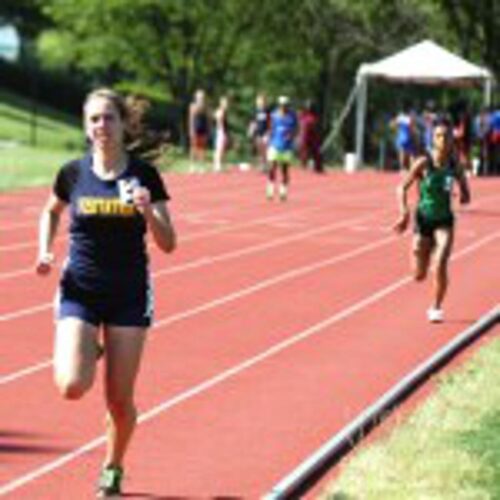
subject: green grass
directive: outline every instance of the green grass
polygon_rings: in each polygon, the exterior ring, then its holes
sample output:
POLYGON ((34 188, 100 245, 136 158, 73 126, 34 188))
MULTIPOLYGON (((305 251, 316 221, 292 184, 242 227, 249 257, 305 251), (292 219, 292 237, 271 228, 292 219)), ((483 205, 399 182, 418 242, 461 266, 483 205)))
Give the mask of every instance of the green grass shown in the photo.
POLYGON ((53 178, 55 172, 65 161, 81 153, 83 144, 83 133, 78 119, 58 112, 39 104, 35 120, 33 113, 33 103, 28 99, 0 90, 0 190, 4 190, 28 186, 49 184, 53 178))
POLYGON ((401 423, 384 439, 359 451, 344 466, 339 477, 318 497, 322 500, 467 500, 489 500, 500 499, 500 386, 500 339, 481 349, 462 369, 439 379, 437 392, 431 397, 405 421, 401 423))
POLYGON ((83 136, 78 119, 55 111, 43 106, 39 106, 35 115, 32 101, 19 97, 0 90, 0 143, 15 144, 27 146, 37 146, 43 149, 60 149, 73 150, 83 147, 83 136))
MULTIPOLYGON (((38 103, 35 120, 33 103, 31 100, 12 94, 0 89, 0 191, 18 188, 51 184, 56 172, 63 163, 82 154, 84 139, 80 118, 66 115, 38 103)), ((192 172, 192 164, 183 148, 170 144, 158 165, 160 169, 175 172, 192 172)), ((251 160, 248 150, 236 150, 232 149, 228 153, 226 162, 228 166, 251 160)), ((196 170, 212 171, 212 150, 207 151, 206 161, 196 165, 196 170)))
POLYGON ((53 181, 56 172, 62 164, 78 154, 77 152, 70 152, 66 150, 55 150, 39 148, 32 148, 28 146, 15 146, 17 147, 0 148, 0 191, 4 191, 17 188, 47 185, 53 181))
MULTIPOLYGON (((34 128, 33 103, 28 99, 0 90, 0 191, 18 188, 51 184, 57 170, 67 161, 82 154, 84 139, 80 118, 66 115, 42 105, 38 105, 36 120, 36 129, 34 128)), ((182 148, 170 146, 159 163, 160 169, 178 172, 185 172, 191 170, 191 164, 182 148)), ((211 158, 207 155, 207 160, 201 167, 206 170, 211 170, 211 158)))

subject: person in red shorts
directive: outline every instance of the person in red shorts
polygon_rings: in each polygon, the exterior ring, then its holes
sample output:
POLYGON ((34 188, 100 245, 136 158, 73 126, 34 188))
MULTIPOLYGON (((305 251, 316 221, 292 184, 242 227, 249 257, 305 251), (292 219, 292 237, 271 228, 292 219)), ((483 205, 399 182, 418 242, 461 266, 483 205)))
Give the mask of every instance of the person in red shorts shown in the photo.
POLYGON ((321 152, 321 142, 319 116, 316 111, 312 101, 307 101, 299 114, 299 118, 298 147, 301 164, 306 169, 309 161, 312 158, 315 172, 319 173, 323 172, 321 152))
POLYGON ((465 101, 459 101, 452 113, 453 115, 453 137, 458 161, 468 174, 472 171, 471 150, 472 144, 472 121, 465 101))
POLYGON ((190 146, 190 159, 192 163, 192 168, 196 168, 195 164, 205 161, 206 150, 208 146, 211 132, 210 122, 211 120, 210 113, 206 101, 205 92, 199 88, 195 93, 193 102, 189 105, 188 122, 188 127, 190 146))

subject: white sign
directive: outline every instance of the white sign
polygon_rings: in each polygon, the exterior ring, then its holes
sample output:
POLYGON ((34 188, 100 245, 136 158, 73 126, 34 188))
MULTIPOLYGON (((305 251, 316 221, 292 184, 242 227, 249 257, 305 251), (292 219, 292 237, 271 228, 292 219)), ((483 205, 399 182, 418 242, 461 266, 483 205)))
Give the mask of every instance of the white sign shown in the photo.
POLYGON ((20 52, 21 41, 17 30, 11 25, 7 26, 0 27, 0 58, 13 62, 18 60, 20 52))

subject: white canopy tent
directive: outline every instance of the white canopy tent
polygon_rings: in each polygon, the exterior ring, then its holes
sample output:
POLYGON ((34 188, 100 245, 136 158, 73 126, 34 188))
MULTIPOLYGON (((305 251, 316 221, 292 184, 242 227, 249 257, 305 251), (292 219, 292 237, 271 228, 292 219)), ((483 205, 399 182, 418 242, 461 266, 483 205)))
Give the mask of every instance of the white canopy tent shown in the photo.
POLYGON ((364 138, 368 83, 369 78, 380 79, 397 83, 412 83, 426 85, 455 86, 470 86, 482 84, 484 89, 484 100, 486 104, 490 104, 493 81, 493 76, 489 70, 473 64, 439 46, 430 40, 426 40, 384 59, 374 63, 363 63, 358 70, 356 80, 357 93, 356 104, 356 138, 355 160, 356 166, 361 166, 363 162, 364 138))

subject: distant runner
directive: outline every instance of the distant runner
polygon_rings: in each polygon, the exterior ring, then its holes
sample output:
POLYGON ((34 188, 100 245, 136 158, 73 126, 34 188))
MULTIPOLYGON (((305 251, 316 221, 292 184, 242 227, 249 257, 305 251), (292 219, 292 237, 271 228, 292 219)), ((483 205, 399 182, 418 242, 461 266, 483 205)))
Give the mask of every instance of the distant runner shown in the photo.
POLYGON ((398 189, 400 217, 393 228, 399 233, 403 233, 409 224, 410 218, 407 195, 410 188, 416 181, 419 186, 419 200, 415 215, 415 233, 412 256, 412 265, 415 280, 422 281, 426 277, 432 257, 434 258, 434 281, 433 302, 427 313, 428 321, 433 322, 443 322, 442 304, 449 284, 448 265, 454 238, 454 215, 452 209, 451 199, 454 181, 457 179, 460 193, 460 203, 467 204, 470 200, 470 193, 468 183, 462 167, 452 156, 452 138, 450 128, 444 120, 435 126, 433 136, 433 147, 431 153, 421 156, 414 161, 406 177, 398 189))

